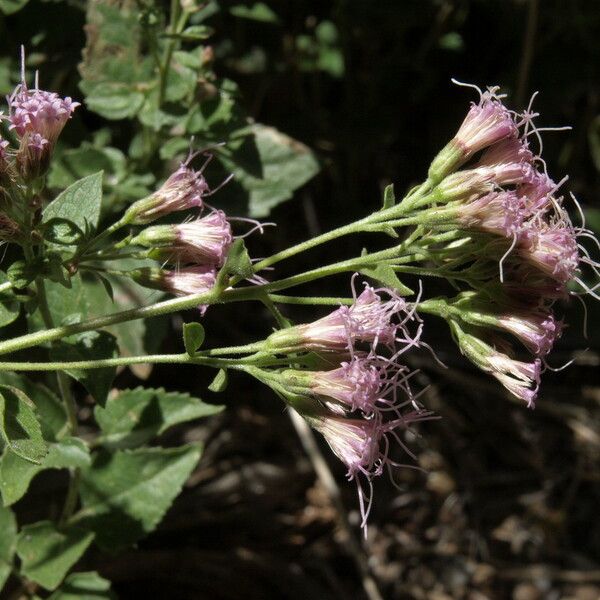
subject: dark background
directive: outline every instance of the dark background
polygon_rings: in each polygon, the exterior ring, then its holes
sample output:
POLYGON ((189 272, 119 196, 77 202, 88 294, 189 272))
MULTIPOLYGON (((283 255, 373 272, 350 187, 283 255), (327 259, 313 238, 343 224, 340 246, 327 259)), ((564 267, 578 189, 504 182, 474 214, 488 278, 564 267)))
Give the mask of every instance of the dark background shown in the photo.
MULTIPOLYGON (((483 599, 594 598, 600 597, 600 398, 598 308, 590 300, 590 339, 581 336, 582 312, 578 304, 559 307, 571 325, 550 360, 554 366, 576 358, 569 370, 545 374, 535 412, 510 399, 498 384, 473 370, 453 346, 443 323, 428 320, 425 337, 451 369, 443 370, 423 356, 412 359, 421 370, 419 385, 429 387, 422 401, 443 418, 419 426, 420 437, 409 442, 426 473, 405 469, 398 473, 400 491, 385 480, 378 481, 367 541, 360 540, 355 487, 344 482, 342 466, 321 446, 338 483, 348 515, 340 515, 330 493, 317 478, 286 413, 268 390, 235 376, 221 397, 204 391, 209 375, 190 368, 155 368, 148 384, 195 392, 207 400, 227 403, 227 412, 197 427, 179 429, 161 441, 165 444, 201 438, 207 447, 199 468, 157 532, 130 552, 115 557, 89 554, 83 568, 99 568, 122 598, 363 598, 369 595, 368 570, 385 598, 483 599)), ((480 86, 501 85, 512 108, 522 109, 536 89, 541 126, 572 124, 573 132, 546 133, 544 155, 554 180, 570 175, 566 190, 574 191, 597 228, 600 188, 600 2, 568 0, 338 0, 268 2, 280 18, 277 24, 237 19, 223 11, 212 19, 217 73, 239 82, 250 115, 306 143, 318 153, 323 171, 271 216, 279 227, 252 245, 254 255, 262 255, 361 216, 378 207, 383 187, 393 181, 398 195, 422 179, 433 156, 452 135, 476 94, 450 83, 451 77, 480 86)), ((42 31, 39 47, 60 67, 61 78, 48 87, 76 96, 84 16, 77 3, 33 3, 1 24, 3 56, 42 31)), ((205 320, 213 345, 256 339, 270 328, 270 318, 257 304, 241 319, 238 307, 211 309, 205 320)), ((294 271, 358 252, 362 240, 352 238, 294 261, 294 271)), ((63 485, 53 473, 37 479, 23 514, 45 514, 48 495, 63 485)), ((347 277, 327 284, 327 294, 346 294, 347 277)), ((121 373, 118 388, 138 384, 132 374, 121 373)), ((83 113, 83 123, 91 130, 97 126, 94 115, 83 113)), ((164 351, 177 349, 179 337, 166 340, 164 351)), ((286 315, 301 320, 307 313, 288 309, 286 315)), ((437 292, 435 284, 426 281, 428 294, 437 292)))

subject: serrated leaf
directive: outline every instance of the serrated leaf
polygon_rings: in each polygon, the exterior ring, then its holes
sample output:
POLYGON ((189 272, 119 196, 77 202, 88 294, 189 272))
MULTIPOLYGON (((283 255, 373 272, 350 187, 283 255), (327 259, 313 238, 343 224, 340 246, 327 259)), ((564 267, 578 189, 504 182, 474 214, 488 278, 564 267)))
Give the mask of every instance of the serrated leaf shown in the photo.
POLYGON ((224 391, 227 387, 228 383, 228 377, 226 369, 220 369, 215 377, 211 383, 208 387, 209 390, 215 393, 219 393, 224 391))
POLYGON ((385 209, 389 208, 395 205, 396 202, 393 183, 385 187, 384 193, 383 204, 382 208, 385 209))
MULTIPOLYGON (((56 361, 84 361, 112 358, 118 356, 118 349, 115 337, 106 331, 91 331, 72 336, 64 339, 51 350, 51 358, 56 361)), ((103 404, 109 391, 116 374, 116 367, 97 369, 67 369, 66 372, 84 386, 97 402, 103 404)))
POLYGON ((41 427, 36 417, 34 405, 24 392, 14 387, 3 385, 0 389, 0 435, 12 452, 25 459, 38 464, 47 452, 47 446, 42 436, 41 427))
POLYGON ((0 461, 0 491, 4 505, 9 506, 20 500, 27 491, 32 480, 40 472, 47 469, 80 468, 90 465, 91 461, 88 448, 83 441, 77 438, 65 438, 59 442, 49 444, 48 453, 39 465, 25 460, 9 450, 5 451, 0 461))
POLYGON ((91 543, 94 537, 93 533, 76 527, 69 527, 59 530, 55 524, 49 521, 42 521, 24 527, 19 535, 16 552, 22 562, 21 571, 23 575, 49 590, 54 590, 61 582, 68 571, 79 559, 91 543))
POLYGON ((72 223, 84 232, 96 229, 98 225, 102 200, 102 184, 103 172, 101 171, 83 178, 71 185, 54 199, 45 209, 43 213, 43 223, 48 223, 56 219, 68 221, 72 223))
POLYGON ((255 124, 248 128, 252 135, 248 136, 245 143, 233 154, 229 156, 219 152, 218 156, 228 170, 234 173, 234 180, 248 192, 249 213, 255 217, 263 217, 268 215, 274 207, 292 197, 294 191, 315 176, 321 168, 315 156, 308 147, 273 128, 259 124, 255 124))
POLYGON ((383 285, 397 292, 399 295, 404 296, 412 295, 414 292, 400 281, 392 267, 386 264, 379 264, 375 265, 370 265, 360 268, 359 272, 377 281, 383 285))
POLYGON ((7 507, 3 507, 0 503, 0 592, 10 574, 16 546, 17 536, 17 524, 16 519, 12 511, 7 507))
POLYGON ((111 582, 103 578, 96 572, 81 572, 68 575, 62 585, 46 600, 116 600, 116 595, 110 590, 111 582))
POLYGON ((196 352, 201 346, 205 338, 205 331, 203 326, 197 322, 192 322, 190 323, 184 323, 183 328, 183 337, 185 349, 189 356, 194 356, 196 352))
POLYGON ((94 412, 96 420, 102 431, 100 441, 105 447, 120 448, 128 448, 138 446, 161 434, 174 425, 219 413, 225 407, 206 404, 199 399, 183 393, 167 392, 163 389, 149 389, 140 387, 132 390, 123 390, 109 398, 104 408, 96 407, 94 412))
POLYGON ((73 518, 96 532, 96 542, 102 549, 114 551, 131 544, 155 529, 178 494, 201 457, 201 449, 195 445, 170 449, 156 448, 146 448, 129 451, 121 450, 111 453, 104 451, 97 454, 92 466, 82 471, 80 491, 83 507, 73 518))

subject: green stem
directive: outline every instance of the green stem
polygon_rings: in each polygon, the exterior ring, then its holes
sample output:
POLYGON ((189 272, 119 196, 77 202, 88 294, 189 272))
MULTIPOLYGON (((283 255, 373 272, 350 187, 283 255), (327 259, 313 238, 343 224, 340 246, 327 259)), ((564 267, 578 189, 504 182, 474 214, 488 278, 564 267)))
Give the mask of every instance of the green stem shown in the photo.
POLYGON ((219 358, 214 356, 223 348, 211 351, 212 356, 206 355, 196 355, 192 357, 186 353, 130 356, 85 361, 67 361, 36 363, 32 362, 0 362, 0 371, 45 371, 84 370, 110 368, 140 364, 187 364, 205 366, 217 368, 237 368, 237 365, 254 364, 267 356, 262 353, 257 353, 245 358, 219 358))
MULTIPOLYGON (((160 79, 158 103, 158 108, 160 108, 164 102, 172 56, 176 46, 177 42, 176 38, 171 38, 167 43, 166 49, 164 55, 164 59, 160 68, 160 79)), ((185 10, 181 13, 181 4, 180 0, 171 0, 170 15, 169 33, 174 35, 180 33, 183 29, 187 20, 188 14, 185 10)))
POLYGON ((353 303, 353 299, 345 297, 309 297, 293 296, 273 294, 269 294, 269 298, 275 303, 284 304, 309 305, 349 305, 353 303))
POLYGON ((418 202, 428 195, 429 183, 427 182, 414 190, 399 203, 391 207, 376 212, 364 218, 347 225, 345 225, 300 243, 275 254, 255 264, 254 269, 257 272, 281 261, 343 236, 368 231, 381 231, 383 226, 389 228, 387 222, 393 222, 395 227, 417 224, 422 224, 422 220, 417 214, 411 217, 401 218, 412 211, 418 202))

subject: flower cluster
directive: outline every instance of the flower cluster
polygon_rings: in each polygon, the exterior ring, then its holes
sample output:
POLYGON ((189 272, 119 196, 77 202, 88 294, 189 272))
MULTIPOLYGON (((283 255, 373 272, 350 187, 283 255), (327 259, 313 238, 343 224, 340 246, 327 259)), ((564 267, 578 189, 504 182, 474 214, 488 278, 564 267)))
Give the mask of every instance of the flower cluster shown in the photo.
POLYGON ((145 225, 174 212, 195 209, 199 210, 199 215, 182 223, 165 225, 153 225, 144 229, 130 240, 130 244, 141 246, 149 250, 148 257, 173 265, 175 269, 139 269, 130 275, 140 284, 161 289, 178 296, 208 293, 216 283, 218 270, 224 263, 233 241, 232 229, 228 219, 223 211, 210 208, 203 217, 202 213, 205 208, 204 198, 212 193, 203 175, 204 166, 197 171, 188 166, 194 156, 191 155, 165 182, 157 191, 131 205, 122 219, 126 224, 145 225))
POLYGON ((366 287, 349 306, 342 306, 319 320, 275 332, 266 340, 265 348, 274 353, 289 353, 316 352, 325 358, 324 363, 334 367, 327 370, 288 369, 279 373, 277 381, 283 395, 325 439, 334 453, 346 466, 348 480, 356 480, 364 527, 369 511, 372 493, 364 491, 360 478, 365 479, 371 491, 373 478, 382 474, 385 467, 400 466, 390 456, 390 440, 395 439, 410 454, 397 431, 417 421, 430 418, 431 414, 419 407, 408 382, 413 374, 398 358, 409 348, 420 345, 421 323, 414 310, 392 290, 366 287), (416 332, 408 330, 411 323, 417 323, 416 332), (314 402, 307 405, 307 398, 314 402))
POLYGON ((472 106, 454 138, 434 160, 430 168, 429 179, 434 184, 431 199, 435 205, 423 210, 424 220, 431 214, 431 227, 455 228, 464 237, 445 248, 444 260, 466 266, 464 279, 475 289, 448 302, 443 314, 450 322, 454 336, 462 352, 482 369, 493 374, 511 393, 533 405, 538 387, 542 361, 560 335, 563 326, 552 314, 553 301, 567 296, 570 282, 582 283, 578 276, 582 263, 596 266, 578 243, 577 236, 589 233, 573 226, 557 192, 560 186, 549 177, 544 160, 530 149, 529 139, 534 134, 541 143, 540 132, 532 122, 537 115, 529 109, 522 114, 509 111, 494 87, 480 94, 480 102, 472 106), (519 340, 534 357, 530 363, 516 360, 510 347, 491 329, 506 333, 519 340), (481 267, 488 263, 497 265, 491 271, 481 267))
POLYGON ((37 81, 33 89, 28 88, 23 75, 23 80, 8 98, 8 115, 4 116, 0 112, 0 118, 9 122, 8 129, 15 134, 18 149, 13 150, 8 140, 0 139, 0 175, 8 174, 13 180, 17 173, 26 180, 42 176, 48 169, 55 145, 62 130, 74 111, 80 104, 69 97, 63 98, 55 93, 39 89, 37 81))

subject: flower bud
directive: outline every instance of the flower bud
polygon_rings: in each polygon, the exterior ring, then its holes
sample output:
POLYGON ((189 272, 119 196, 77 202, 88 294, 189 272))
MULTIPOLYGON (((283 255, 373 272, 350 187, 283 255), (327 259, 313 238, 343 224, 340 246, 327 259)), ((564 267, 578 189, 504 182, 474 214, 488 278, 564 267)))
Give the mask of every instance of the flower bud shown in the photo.
POLYGON ((204 217, 184 223, 172 225, 160 225, 148 227, 132 239, 130 243, 151 249, 150 256, 158 260, 165 261, 175 264, 189 264, 222 266, 233 239, 230 225, 222 211, 215 211, 204 217))
POLYGON ((124 216, 124 221, 131 224, 147 224, 173 212, 203 207, 203 196, 208 190, 208 185, 202 174, 182 164, 165 182, 157 191, 143 199, 139 200, 129 207, 124 216))
MULTIPOLYGON (((533 407, 540 383, 541 365, 540 359, 536 359, 531 363, 519 361, 500 351, 479 337, 463 330, 456 321, 451 320, 450 324, 452 332, 462 353, 479 368, 495 377, 513 395, 527 402, 527 407, 533 407)), ((502 346, 502 340, 493 338, 496 346, 502 346)))
POLYGON ((431 164, 429 171, 429 178, 436 184, 468 160, 476 153, 506 138, 517 137, 518 130, 511 113, 494 94, 494 90, 490 90, 483 93, 478 104, 473 103, 467 115, 454 138, 447 145, 435 158, 431 164))

